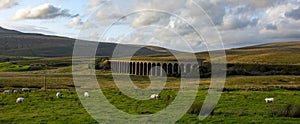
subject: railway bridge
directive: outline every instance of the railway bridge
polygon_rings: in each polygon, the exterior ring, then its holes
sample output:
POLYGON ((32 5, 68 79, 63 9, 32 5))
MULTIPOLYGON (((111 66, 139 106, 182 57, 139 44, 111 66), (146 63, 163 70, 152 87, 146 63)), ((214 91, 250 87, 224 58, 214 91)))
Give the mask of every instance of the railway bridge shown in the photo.
POLYGON ((174 74, 189 73, 199 69, 199 66, 202 66, 205 59, 197 59, 197 63, 189 61, 184 61, 180 63, 176 61, 157 61, 137 60, 110 60, 110 65, 113 73, 124 73, 136 75, 147 76, 165 76, 174 74))

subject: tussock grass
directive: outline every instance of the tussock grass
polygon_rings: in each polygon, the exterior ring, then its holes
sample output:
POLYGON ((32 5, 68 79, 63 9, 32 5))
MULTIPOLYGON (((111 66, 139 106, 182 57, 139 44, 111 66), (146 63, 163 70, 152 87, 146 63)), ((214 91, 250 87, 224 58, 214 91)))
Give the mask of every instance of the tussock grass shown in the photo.
MULTIPOLYGON (((300 102, 299 87, 299 76, 243 76, 241 77, 228 77, 226 81, 225 88, 219 102, 214 110, 214 114, 202 121, 198 120, 198 112, 201 105, 196 103, 203 103, 207 93, 207 89, 210 83, 210 79, 205 78, 201 79, 200 83, 195 82, 191 87, 199 86, 199 91, 196 98, 194 107, 192 106, 190 111, 181 118, 177 123, 267 123, 296 123, 300 121, 298 117, 294 116, 279 116, 278 112, 273 112, 276 114, 269 114, 274 107, 289 105, 287 104, 295 105, 300 102), (275 97, 275 103, 266 104, 264 100, 265 97, 275 97)), ((30 93, 13 94, 5 95, 0 93, 0 123, 17 123, 21 121, 25 123, 94 123, 96 122, 84 109, 80 102, 74 87, 72 75, 67 73, 59 74, 50 74, 47 76, 48 90, 46 91, 41 90, 43 86, 43 75, 39 73, 27 72, 2 72, 0 75, 0 91, 7 89, 19 89, 23 87, 34 87, 30 93), (21 104, 15 104, 16 98, 21 96, 25 98, 25 102, 21 104), (55 94, 58 90, 63 93, 63 99, 57 99, 55 94)), ((104 94, 109 102, 122 111, 132 114, 138 115, 143 114, 153 114, 163 109, 167 106, 171 104, 176 97, 181 83, 179 78, 171 77, 167 79, 166 88, 158 95, 162 96, 157 100, 149 100, 141 101, 130 98, 121 92, 116 86, 110 72, 97 71, 97 78, 104 94)), ((134 76, 130 76, 135 85, 141 88, 145 88, 149 86, 149 77, 145 76, 134 76)), ((93 95, 91 91, 91 99, 93 95)))

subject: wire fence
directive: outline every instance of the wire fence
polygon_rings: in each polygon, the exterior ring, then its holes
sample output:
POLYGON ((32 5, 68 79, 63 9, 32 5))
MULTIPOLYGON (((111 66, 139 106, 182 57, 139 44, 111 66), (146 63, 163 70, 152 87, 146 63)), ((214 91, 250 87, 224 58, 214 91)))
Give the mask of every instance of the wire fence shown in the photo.
POLYGON ((42 89, 67 89, 74 88, 73 78, 72 74, 25 74, 5 73, 1 73, 0 76, 0 88, 15 89, 22 88, 27 87, 25 88, 42 89))

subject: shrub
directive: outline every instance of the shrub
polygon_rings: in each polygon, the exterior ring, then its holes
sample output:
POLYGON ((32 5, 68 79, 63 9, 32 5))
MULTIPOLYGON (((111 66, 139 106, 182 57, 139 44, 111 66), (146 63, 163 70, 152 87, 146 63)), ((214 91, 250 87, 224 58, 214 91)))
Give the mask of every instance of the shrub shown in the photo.
POLYGON ((41 89, 43 87, 39 86, 29 85, 28 88, 32 88, 41 89))
POLYGON ((109 60, 108 62, 109 58, 107 57, 102 57, 100 58, 96 58, 95 63, 95 65, 89 65, 89 68, 102 69, 110 69, 109 64, 109 60))
POLYGON ((153 112, 147 111, 142 111, 138 113, 141 114, 147 114, 145 115, 149 114, 147 115, 152 114, 153 114, 153 112))
POLYGON ((7 105, 7 103, 5 102, 0 102, 0 105, 7 105))
POLYGON ((282 106, 278 106, 271 108, 270 114, 271 112, 271 116, 282 117, 291 117, 300 118, 300 105, 295 105, 290 104, 282 106))
POLYGON ((43 69, 41 65, 32 65, 29 67, 29 71, 40 70, 42 70, 43 69))
POLYGON ((122 95, 122 92, 120 91, 116 94, 118 95, 122 95))
POLYGON ((65 86, 75 88, 75 85, 74 84, 70 84, 65 86))
POLYGON ((169 95, 167 95, 165 101, 169 101, 171 98, 171 96, 169 95))
POLYGON ((49 96, 49 100, 52 101, 54 100, 54 97, 53 96, 49 96))
POLYGON ((247 113, 243 110, 240 110, 237 112, 238 116, 247 116, 249 114, 247 113))
POLYGON ((289 114, 290 117, 300 118, 300 105, 294 105, 290 111, 289 114))
MULTIPOLYGON (((198 115, 200 112, 203 105, 203 103, 193 103, 189 110, 186 112, 189 114, 194 114, 198 115)), ((213 111, 209 114, 212 115, 214 114, 214 108, 213 111)))
POLYGON ((197 114, 198 115, 199 114, 203 104, 201 103, 193 103, 191 107, 190 108, 187 113, 192 114, 197 114))

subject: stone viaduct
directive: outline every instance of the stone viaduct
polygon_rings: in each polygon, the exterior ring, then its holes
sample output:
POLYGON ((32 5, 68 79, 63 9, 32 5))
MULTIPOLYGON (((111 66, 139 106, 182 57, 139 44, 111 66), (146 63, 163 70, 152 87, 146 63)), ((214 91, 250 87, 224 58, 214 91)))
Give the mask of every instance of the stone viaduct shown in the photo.
POLYGON ((177 61, 154 61, 134 60, 129 60, 131 61, 125 60, 110 60, 110 65, 113 73, 124 73, 136 75, 149 76, 164 76, 168 75, 185 73, 189 73, 195 70, 196 69, 198 70, 200 65, 201 66, 202 66, 204 59, 197 59, 198 63, 186 61, 183 62, 179 64, 177 61))

